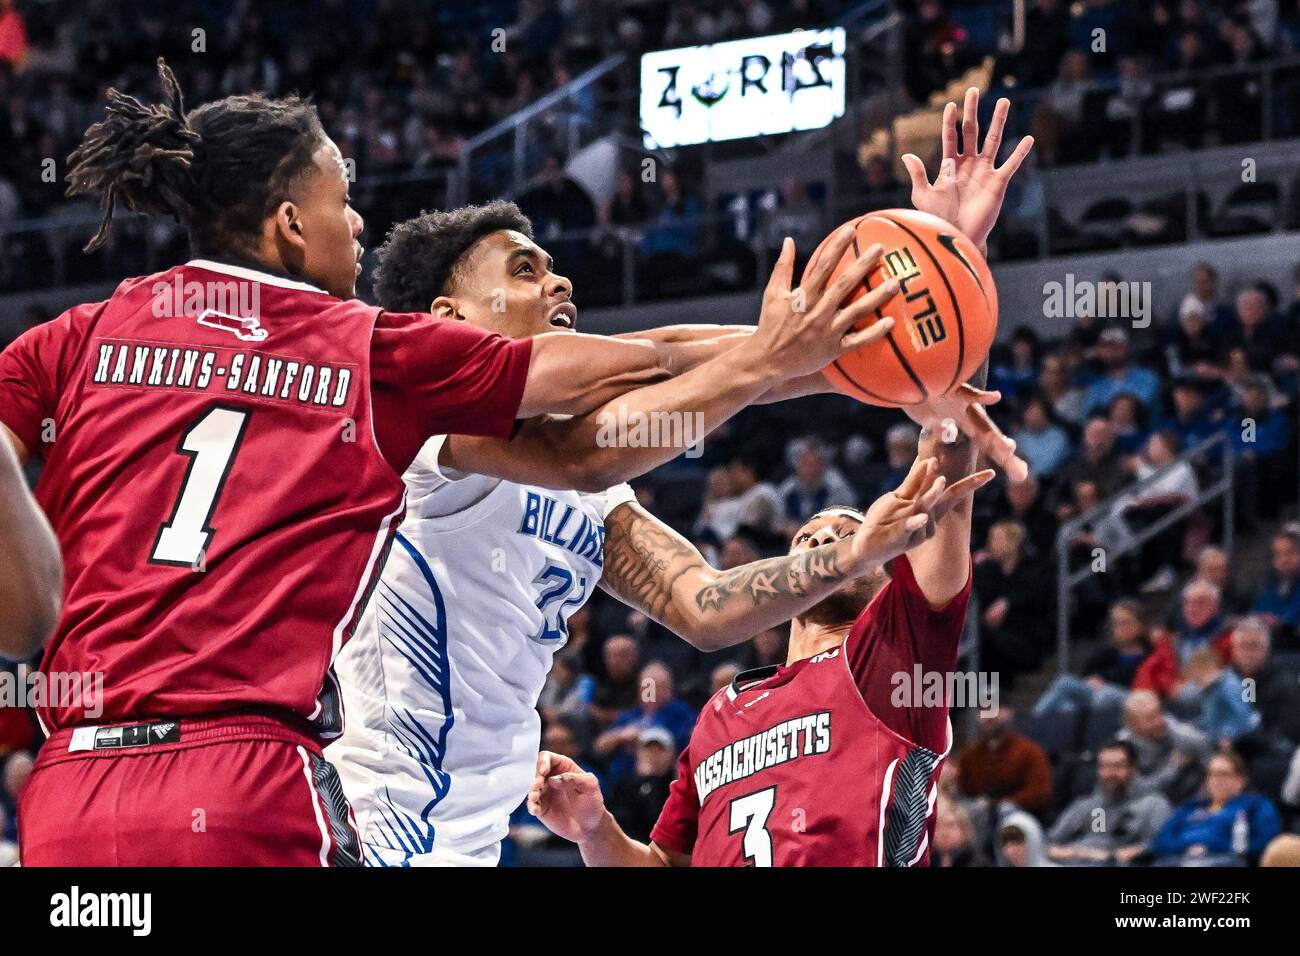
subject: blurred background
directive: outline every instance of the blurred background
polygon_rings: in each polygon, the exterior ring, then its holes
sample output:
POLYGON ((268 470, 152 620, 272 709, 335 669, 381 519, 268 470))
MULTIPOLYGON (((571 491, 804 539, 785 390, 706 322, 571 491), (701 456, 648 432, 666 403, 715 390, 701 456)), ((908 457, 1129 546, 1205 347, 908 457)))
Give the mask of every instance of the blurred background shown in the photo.
MULTIPOLYGON (((1294 855, 1300 800, 1300 530, 1296 521, 1300 346, 1300 5, 1294 0, 993 0, 989 2, 784 0, 481 0, 472 4, 398 0, 0 0, 0 345, 72 304, 106 297, 123 277, 157 271, 189 257, 179 228, 123 215, 110 243, 92 256, 79 251, 99 223, 98 209, 61 196, 65 159, 114 87, 155 98, 155 58, 167 57, 190 103, 248 90, 309 93, 349 163, 369 247, 417 211, 501 197, 518 201, 575 291, 583 331, 613 332, 688 321, 751 323, 782 236, 793 235, 804 258, 836 223, 873 209, 910 204, 899 155, 913 151, 937 169, 942 105, 977 86, 985 125, 998 95, 1013 101, 1006 143, 1033 132, 1037 147, 1013 183, 989 249, 1002 306, 990 383, 1005 395, 995 415, 1033 466, 1029 483, 992 485, 977 501, 974 593, 961 666, 999 677, 1000 716, 954 710, 957 743, 944 778, 936 861, 953 865, 1142 862, 1243 866, 1294 855), (1256 795, 1223 844, 1200 853, 1194 799, 1256 795), (1125 826, 1093 834, 1088 812, 1117 807, 1125 826)), ((822 396, 748 411, 705 441, 701 458, 681 458, 636 482, 637 494, 725 568, 784 550, 790 530, 827 503, 866 504, 898 481, 915 455, 917 432, 898 413, 822 396)), ((774 630, 731 652, 706 656, 601 594, 575 616, 543 699, 544 744, 600 771, 611 806, 632 836, 646 837, 699 706, 739 669, 784 660, 786 633, 774 630), (642 680, 657 684, 656 705, 639 705, 642 680)), ((14 859, 12 810, 39 737, 28 713, 0 706, 0 864, 14 859)), ((521 865, 574 865, 577 855, 520 811, 506 859, 521 865)))

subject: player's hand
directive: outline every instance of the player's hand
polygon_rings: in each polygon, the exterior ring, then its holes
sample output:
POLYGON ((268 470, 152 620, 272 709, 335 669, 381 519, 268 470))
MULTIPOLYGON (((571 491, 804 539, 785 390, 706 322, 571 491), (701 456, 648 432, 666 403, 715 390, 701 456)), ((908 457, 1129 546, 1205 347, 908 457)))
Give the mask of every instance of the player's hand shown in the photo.
POLYGON ((914 154, 905 154, 902 159, 912 181, 912 200, 916 209, 938 216, 953 224, 982 251, 1001 210, 1008 183, 1032 149, 1033 137, 1025 136, 1001 167, 995 166, 1010 105, 1006 97, 998 100, 983 146, 980 150, 978 117, 979 91, 973 87, 967 90, 964 102, 962 124, 963 152, 957 153, 957 105, 951 102, 945 107, 942 123, 942 159, 938 176, 933 184, 929 182, 923 161, 914 154))
POLYGON ((949 487, 944 476, 937 474, 937 460, 931 457, 917 460, 904 480, 897 489, 882 496, 867 510, 863 523, 853 534, 852 556, 864 569, 881 565, 929 539, 935 532, 938 521, 961 500, 992 480, 995 474, 991 469, 977 472, 962 479, 949 487))
POLYGON ((1004 470, 1012 481, 1024 481, 1030 472, 1027 463, 1015 454, 1016 444, 1002 432, 990 418, 984 407, 997 403, 1001 397, 1000 392, 983 390, 966 383, 948 394, 939 396, 928 402, 904 407, 906 414, 923 427, 929 429, 947 444, 955 441, 958 430, 975 443, 977 449, 997 466, 1004 470))
POLYGON ((766 288, 758 328, 737 348, 747 350, 743 355, 768 370, 777 381, 817 373, 840 356, 886 335, 893 327, 893 318, 882 318, 857 331, 854 326, 868 318, 897 294, 899 282, 889 279, 846 307, 839 307, 878 265, 884 250, 878 243, 868 248, 836 281, 828 282, 832 272, 855 237, 853 225, 845 225, 835 232, 815 260, 804 285, 792 289, 796 245, 787 237, 766 288))
POLYGON ((534 781, 527 798, 527 809, 554 834, 575 843, 581 843, 597 829, 606 812, 598 780, 595 775, 584 771, 573 759, 544 750, 538 756, 534 781))

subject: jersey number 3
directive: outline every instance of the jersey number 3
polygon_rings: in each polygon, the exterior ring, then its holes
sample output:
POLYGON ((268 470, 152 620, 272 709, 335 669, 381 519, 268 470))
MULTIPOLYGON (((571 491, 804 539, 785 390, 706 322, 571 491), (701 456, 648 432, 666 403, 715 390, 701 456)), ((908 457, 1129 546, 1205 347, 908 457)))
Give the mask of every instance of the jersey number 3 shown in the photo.
POLYGON ((251 415, 248 411, 219 405, 209 410, 183 433, 177 452, 190 460, 170 518, 161 526, 150 557, 152 563, 201 569, 214 530, 211 520, 251 415))
POLYGON ((774 786, 732 800, 730 804, 729 832, 733 834, 743 831, 742 848, 747 865, 757 867, 773 867, 773 844, 771 832, 767 827, 768 820, 775 804, 776 790, 774 786))

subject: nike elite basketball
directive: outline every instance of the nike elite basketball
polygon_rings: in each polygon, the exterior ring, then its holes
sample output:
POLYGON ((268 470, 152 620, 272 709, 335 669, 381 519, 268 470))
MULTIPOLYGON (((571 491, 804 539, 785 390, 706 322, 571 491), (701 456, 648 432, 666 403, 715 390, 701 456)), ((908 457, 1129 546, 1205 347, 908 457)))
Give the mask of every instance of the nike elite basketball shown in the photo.
MULTIPOLYGON (((854 221, 855 238, 831 274, 832 283, 857 257, 878 242, 885 249, 880 264, 846 302, 852 302, 891 277, 900 283, 900 293, 868 320, 868 324, 888 315, 896 320, 889 335, 845 355, 823 371, 836 390, 872 405, 894 407, 922 402, 947 392, 971 377, 985 359, 996 334, 998 308, 996 288, 986 262, 967 237, 941 218, 913 210, 892 209, 867 214, 854 221)), ((805 278, 825 246, 825 240, 814 253, 805 272, 805 278)))

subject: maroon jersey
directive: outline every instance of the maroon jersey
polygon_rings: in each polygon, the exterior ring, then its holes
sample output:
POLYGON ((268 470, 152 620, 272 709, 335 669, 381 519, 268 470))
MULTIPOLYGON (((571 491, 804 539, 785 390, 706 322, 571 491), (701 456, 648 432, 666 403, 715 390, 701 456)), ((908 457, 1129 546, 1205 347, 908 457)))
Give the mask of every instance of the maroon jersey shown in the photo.
POLYGON ((664 848, 691 855, 693 866, 908 866, 928 863, 939 768, 952 742, 946 707, 897 706, 889 702, 896 672, 953 670, 971 586, 940 610, 930 609, 904 557, 894 564, 893 578, 859 615, 843 645, 788 665, 747 672, 717 694, 702 711, 651 839, 664 848))
POLYGON ((77 307, 22 336, 0 355, 0 418, 45 465, 36 493, 60 540, 66 569, 62 618, 44 653, 41 671, 102 676, 102 699, 52 699, 36 709, 47 729, 156 716, 187 717, 252 707, 286 709, 314 722, 323 737, 335 736, 342 720, 330 663, 348 637, 380 568, 405 499, 401 473, 432 433, 509 436, 526 379, 532 341, 514 341, 429 315, 392 313, 256 270, 199 260, 161 274, 124 281, 109 301, 77 307))

